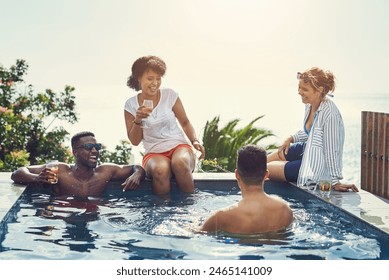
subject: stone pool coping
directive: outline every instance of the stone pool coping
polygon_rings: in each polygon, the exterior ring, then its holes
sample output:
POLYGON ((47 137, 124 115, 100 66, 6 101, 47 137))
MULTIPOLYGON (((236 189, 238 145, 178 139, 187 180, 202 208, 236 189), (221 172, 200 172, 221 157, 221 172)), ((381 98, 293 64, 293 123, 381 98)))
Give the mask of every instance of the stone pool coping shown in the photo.
MULTIPOLYGON (((355 216, 360 218, 387 233, 389 233, 389 200, 384 199, 363 190, 361 190, 357 193, 351 192, 332 192, 329 198, 325 200, 332 204, 341 208, 355 216)), ((25 185, 15 184, 13 182, 10 178, 12 172, 0 172, 0 222, 25 189, 25 185)), ((214 180, 221 181, 228 181, 235 180, 234 173, 194 173, 194 177, 195 181, 210 181, 214 180)), ((320 193, 314 190, 313 194, 320 197, 320 193)))

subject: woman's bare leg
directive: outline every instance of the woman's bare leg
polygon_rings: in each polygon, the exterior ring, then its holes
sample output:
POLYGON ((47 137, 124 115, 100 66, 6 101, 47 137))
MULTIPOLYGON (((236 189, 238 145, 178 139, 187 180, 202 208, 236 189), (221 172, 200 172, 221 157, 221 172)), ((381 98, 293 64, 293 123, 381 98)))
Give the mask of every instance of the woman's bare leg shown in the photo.
POLYGON ((277 150, 267 155, 267 161, 268 163, 274 161, 286 161, 286 159, 283 152, 277 150))
POLYGON ((269 178, 270 180, 279 181, 287 181, 285 177, 284 169, 287 162, 288 161, 272 161, 267 164, 267 166, 269 173, 269 178))
POLYGON ((147 163, 145 167, 146 172, 147 176, 152 177, 152 189, 154 194, 159 195, 164 195, 169 193, 170 191, 171 165, 170 160, 166 157, 157 155, 150 158, 147 163))
POLYGON ((285 165, 287 162, 286 160, 283 152, 278 150, 271 153, 267 156, 267 167, 269 171, 269 178, 270 180, 281 181, 286 181, 285 175, 284 171, 285 165))
POLYGON ((189 193, 194 193, 194 184, 192 172, 193 172, 195 165, 195 158, 193 152, 189 148, 185 147, 181 147, 176 149, 172 156, 171 165, 172 170, 175 176, 176 181, 181 191, 189 193))

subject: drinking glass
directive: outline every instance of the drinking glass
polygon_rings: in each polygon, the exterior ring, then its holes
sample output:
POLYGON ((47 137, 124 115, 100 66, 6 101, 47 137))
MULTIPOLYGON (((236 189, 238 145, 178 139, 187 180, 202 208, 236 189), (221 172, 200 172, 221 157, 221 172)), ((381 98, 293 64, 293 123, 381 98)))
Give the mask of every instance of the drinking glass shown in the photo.
POLYGON ((57 160, 53 160, 46 163, 46 167, 50 169, 53 174, 54 172, 55 177, 53 178, 48 179, 49 183, 52 184, 57 184, 58 182, 58 175, 59 171, 58 162, 57 160))
MULTIPOLYGON (((145 99, 143 102, 143 106, 145 106, 145 107, 150 114, 151 114, 151 113, 153 109, 153 101, 151 100, 145 99)), ((146 120, 142 120, 142 127, 148 128, 147 127, 146 123, 147 121, 147 117, 146 120)))
POLYGON ((331 182, 331 178, 329 176, 325 176, 320 179, 318 184, 321 196, 329 197, 331 190, 331 186, 332 186, 331 182))

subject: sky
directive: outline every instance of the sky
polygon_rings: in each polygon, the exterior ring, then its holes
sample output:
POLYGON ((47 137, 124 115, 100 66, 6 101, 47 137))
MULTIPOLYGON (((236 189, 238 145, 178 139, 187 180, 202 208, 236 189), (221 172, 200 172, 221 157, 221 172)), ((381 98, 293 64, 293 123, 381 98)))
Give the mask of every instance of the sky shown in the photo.
POLYGON ((49 88, 60 93, 66 85, 74 85, 79 123, 64 126, 72 134, 85 129, 95 132, 99 141, 111 148, 126 138, 123 109, 125 101, 136 93, 125 85, 133 62, 143 55, 157 55, 167 63, 167 71, 161 86, 172 88, 178 92, 186 110, 187 114, 200 138, 206 121, 220 115, 222 124, 237 118, 243 126, 258 116, 265 115, 256 125, 272 130, 277 136, 274 141, 281 142, 283 138, 301 128, 303 114, 303 105, 297 93, 296 72, 315 66, 333 71, 337 79, 337 87, 334 101, 343 100, 343 112, 346 118, 359 119, 360 111, 352 104, 355 96, 389 95, 388 73, 389 57, 389 1, 381 0, 316 0, 275 0, 271 1, 261 0, 167 0, 161 1, 139 0, 66 0, 20 0, 8 1, 0 0, 1 10, 0 64, 8 68, 19 59, 25 59, 30 66, 26 80, 37 92, 49 88))

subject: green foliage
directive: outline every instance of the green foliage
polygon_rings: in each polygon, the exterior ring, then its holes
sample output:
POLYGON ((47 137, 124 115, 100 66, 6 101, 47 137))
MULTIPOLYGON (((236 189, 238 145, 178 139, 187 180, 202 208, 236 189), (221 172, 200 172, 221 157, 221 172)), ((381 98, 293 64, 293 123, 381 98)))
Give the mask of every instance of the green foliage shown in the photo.
MULTIPOLYGON (((50 128, 54 121, 59 120, 72 124, 76 123, 78 119, 75 109, 76 106, 74 92, 75 88, 71 86, 66 86, 62 92, 57 93, 50 89, 47 89, 43 92, 35 93, 31 84, 26 86, 23 79, 27 72, 28 66, 25 60, 17 60, 16 64, 7 69, 0 64, 0 171, 12 171, 21 166, 37 164, 41 164, 51 159, 55 159, 67 163, 74 162, 73 156, 69 148, 63 145, 69 134, 63 127, 56 127, 50 128)), ((131 153, 131 147, 128 141, 121 141, 121 145, 116 146, 114 153, 103 149, 100 155, 100 160, 104 162, 111 162, 121 164, 128 164, 131 153)))
POLYGON ((61 161, 67 162, 72 156, 68 148, 63 146, 63 144, 69 133, 62 127, 55 127, 49 131, 50 125, 56 120, 61 120, 73 124, 78 120, 75 110, 75 98, 73 95, 74 87, 66 86, 63 92, 57 93, 47 88, 44 92, 34 93, 32 85, 25 86, 23 79, 27 72, 28 66, 24 60, 17 60, 15 65, 7 69, 0 65, 0 125, 2 128, 0 132, 0 171, 12 171, 17 167, 29 164, 40 164, 49 159, 57 159, 61 161))
MULTIPOLYGON (((223 128, 219 129, 220 118, 217 116, 212 120, 207 122, 204 130, 203 139, 203 144, 205 148, 205 158, 201 165, 201 170, 208 172, 233 172, 235 169, 238 149, 243 146, 249 144, 257 144, 262 140, 270 136, 274 136, 270 130, 263 129, 254 127, 254 124, 264 116, 260 116, 256 118, 243 128, 239 129, 237 127, 240 119, 235 119, 227 123, 223 128)), ((271 149, 276 146, 272 144, 263 148, 267 149, 271 149)))
POLYGON ((105 149, 100 150, 99 160, 101 163, 106 162, 114 163, 122 165, 129 164, 130 162, 131 152, 132 148, 130 142, 125 140, 121 140, 119 145, 116 146, 114 151, 112 152, 109 151, 105 149))
POLYGON ((14 170, 19 167, 22 166, 28 165, 29 161, 28 162, 29 154, 24 150, 20 151, 13 151, 8 154, 6 154, 4 161, 0 160, 0 170, 10 171, 14 170))
POLYGON ((214 160, 209 159, 205 159, 199 163, 201 164, 200 169, 199 171, 204 172, 230 172, 230 171, 223 168, 220 164, 226 165, 228 162, 224 160, 223 162, 219 163, 218 162, 217 158, 212 159, 214 160))

